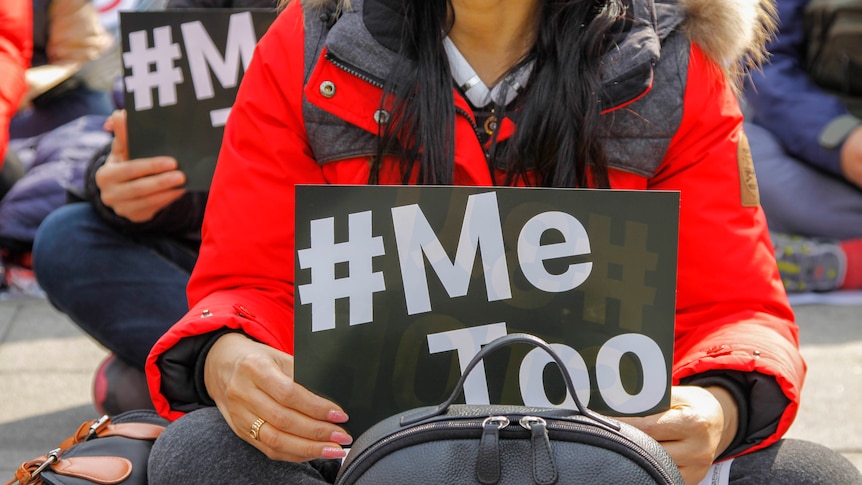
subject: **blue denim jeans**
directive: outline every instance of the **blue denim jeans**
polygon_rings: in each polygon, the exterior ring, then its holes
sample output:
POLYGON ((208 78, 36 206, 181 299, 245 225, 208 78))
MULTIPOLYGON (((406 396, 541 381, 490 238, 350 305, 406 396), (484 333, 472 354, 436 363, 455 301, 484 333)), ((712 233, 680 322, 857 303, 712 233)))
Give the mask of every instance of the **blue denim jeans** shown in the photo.
POLYGON ((23 110, 15 115, 9 123, 10 138, 15 139, 32 137, 45 133, 82 116, 89 115, 110 115, 115 108, 110 93, 104 91, 92 90, 84 87, 80 87, 66 93, 60 98, 47 104, 23 110))
POLYGON ((181 239, 159 236, 136 237, 122 233, 105 222, 87 202, 65 205, 54 211, 44 220, 36 234, 33 249, 33 262, 36 278, 51 303, 92 337, 129 364, 142 369, 149 351, 158 338, 187 312, 186 286, 197 256, 197 245, 181 239))
POLYGON ((749 140, 759 187, 761 203, 767 219, 770 230, 796 235, 842 240, 862 238, 862 190, 844 180, 821 171, 787 154, 777 138, 764 128, 751 123, 745 123, 745 130, 749 140))

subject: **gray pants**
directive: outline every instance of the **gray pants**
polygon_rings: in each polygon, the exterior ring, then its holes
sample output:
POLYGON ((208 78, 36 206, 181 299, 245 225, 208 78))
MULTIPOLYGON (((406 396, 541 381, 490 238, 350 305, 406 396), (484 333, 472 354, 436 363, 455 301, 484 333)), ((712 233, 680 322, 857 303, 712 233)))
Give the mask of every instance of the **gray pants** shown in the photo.
POLYGON ((761 204, 765 212, 770 230, 789 234, 839 240, 862 238, 862 190, 842 179, 814 168, 788 155, 778 140, 766 129, 751 123, 745 123, 745 130, 750 143, 761 199, 761 204))
MULTIPOLYGON (((318 460, 308 463, 293 463, 273 461, 234 434, 216 408, 206 408, 191 413, 171 424, 155 443, 150 456, 148 475, 149 485, 202 484, 212 485, 221 484, 320 484, 333 483, 339 462, 335 460, 318 460)), ((732 485, 775 484, 836 484, 849 485, 862 483, 862 474, 843 456, 821 445, 799 440, 783 440, 769 448, 734 459, 730 475, 732 485)), ((398 477, 393 477, 393 483, 398 483, 398 477)))

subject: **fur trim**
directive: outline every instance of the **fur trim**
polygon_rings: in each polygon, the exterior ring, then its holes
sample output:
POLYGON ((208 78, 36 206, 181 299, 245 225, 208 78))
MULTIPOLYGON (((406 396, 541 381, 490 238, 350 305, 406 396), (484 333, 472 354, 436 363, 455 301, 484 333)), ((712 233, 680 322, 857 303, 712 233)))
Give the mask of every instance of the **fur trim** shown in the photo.
POLYGON ((687 13, 683 29, 691 41, 699 45, 704 52, 731 74, 740 75, 763 64, 768 56, 764 45, 773 37, 777 24, 777 14, 774 0, 677 0, 687 13))

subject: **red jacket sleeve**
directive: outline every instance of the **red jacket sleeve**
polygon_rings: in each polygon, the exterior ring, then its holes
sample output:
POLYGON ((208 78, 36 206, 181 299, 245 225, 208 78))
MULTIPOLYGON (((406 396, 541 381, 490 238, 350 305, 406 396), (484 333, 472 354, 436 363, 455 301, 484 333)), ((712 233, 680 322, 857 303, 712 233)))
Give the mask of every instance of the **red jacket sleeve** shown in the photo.
POLYGON ((303 32, 301 2, 291 2, 260 41, 242 83, 228 121, 205 215, 200 254, 188 288, 190 312, 156 343, 147 361, 147 374, 156 409, 164 416, 175 419, 183 413, 171 409, 168 400, 161 392, 161 375, 157 363, 159 356, 176 345, 181 339, 205 334, 224 328, 240 329, 249 336, 280 350, 293 353, 294 197, 296 184, 326 183, 321 168, 312 157, 306 138, 301 108, 303 76, 303 32))
POLYGON ((751 406, 775 406, 776 431, 748 451, 769 446, 786 432, 796 415, 806 368, 798 348, 798 330, 779 276, 763 212, 759 205, 753 169, 742 126, 742 117, 734 93, 720 69, 695 46, 692 50, 685 95, 683 121, 671 143, 666 161, 651 183, 650 189, 681 190, 676 337, 673 375, 675 383, 689 376, 715 370, 755 372, 774 378, 790 405, 755 402, 751 406))
POLYGON ((29 67, 32 54, 32 2, 28 0, 5 0, 4 5, 0 10, 0 81, 0 128, 0 166, 4 159, 9 139, 9 122, 16 112, 21 101, 26 91, 25 70, 29 67))

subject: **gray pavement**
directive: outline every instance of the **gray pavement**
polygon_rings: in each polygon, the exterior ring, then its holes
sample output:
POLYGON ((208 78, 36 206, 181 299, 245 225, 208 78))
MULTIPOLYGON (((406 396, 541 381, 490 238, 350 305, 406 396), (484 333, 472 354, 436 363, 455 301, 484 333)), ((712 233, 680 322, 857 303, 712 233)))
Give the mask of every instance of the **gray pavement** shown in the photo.
MULTIPOLYGON (((107 352, 79 330, 63 315, 54 310, 43 298, 20 298, 0 301, 0 484, 14 477, 14 469, 24 461, 53 449, 84 421, 97 417, 91 399, 92 373, 107 352)), ((804 397, 799 415, 788 436, 817 442, 842 452, 862 471, 862 338, 862 306, 803 305, 796 307, 803 352, 809 365, 808 379, 803 390, 804 397)))

